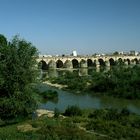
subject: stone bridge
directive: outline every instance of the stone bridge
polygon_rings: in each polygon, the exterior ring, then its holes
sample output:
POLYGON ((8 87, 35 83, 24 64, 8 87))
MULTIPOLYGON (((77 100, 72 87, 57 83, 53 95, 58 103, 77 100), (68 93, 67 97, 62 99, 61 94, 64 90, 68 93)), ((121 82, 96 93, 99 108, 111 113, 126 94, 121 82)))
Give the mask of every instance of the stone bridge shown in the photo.
POLYGON ((55 69, 56 68, 81 68, 94 67, 99 68, 97 67, 105 66, 109 67, 111 66, 123 64, 128 65, 133 65, 140 64, 140 56, 99 56, 101 57, 97 56, 76 56, 78 57, 70 56, 59 57, 61 56, 57 57, 41 57, 37 58, 37 62, 38 62, 40 68, 45 70, 49 68, 55 69))

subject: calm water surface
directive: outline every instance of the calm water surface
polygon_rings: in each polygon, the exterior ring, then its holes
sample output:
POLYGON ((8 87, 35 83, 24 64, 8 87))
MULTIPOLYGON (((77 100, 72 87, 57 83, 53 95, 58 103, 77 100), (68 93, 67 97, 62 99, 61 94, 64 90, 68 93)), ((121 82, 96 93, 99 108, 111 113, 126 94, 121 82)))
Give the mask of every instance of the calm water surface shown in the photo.
POLYGON ((67 91, 65 91, 48 86, 45 84, 40 84, 42 85, 38 85, 40 90, 43 91, 50 89, 52 90, 56 90, 58 93, 58 101, 53 102, 51 101, 47 101, 47 102, 40 105, 40 108, 46 109, 53 110, 56 108, 57 108, 61 111, 63 111, 68 107, 66 106, 72 105, 76 105, 83 109, 92 109, 111 108, 121 109, 125 107, 129 109, 131 112, 136 113, 140 115, 140 101, 138 100, 130 100, 120 99, 112 97, 108 97, 94 96, 90 94, 86 93, 81 95, 82 94, 77 94, 77 95, 71 92, 67 91))

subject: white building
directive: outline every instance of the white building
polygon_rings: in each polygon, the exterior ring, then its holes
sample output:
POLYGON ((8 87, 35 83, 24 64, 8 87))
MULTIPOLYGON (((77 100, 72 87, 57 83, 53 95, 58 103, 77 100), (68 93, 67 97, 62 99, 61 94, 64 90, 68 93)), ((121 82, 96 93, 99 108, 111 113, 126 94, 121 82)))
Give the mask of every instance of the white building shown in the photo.
POLYGON ((72 52, 72 56, 77 56, 77 52, 75 50, 72 52))

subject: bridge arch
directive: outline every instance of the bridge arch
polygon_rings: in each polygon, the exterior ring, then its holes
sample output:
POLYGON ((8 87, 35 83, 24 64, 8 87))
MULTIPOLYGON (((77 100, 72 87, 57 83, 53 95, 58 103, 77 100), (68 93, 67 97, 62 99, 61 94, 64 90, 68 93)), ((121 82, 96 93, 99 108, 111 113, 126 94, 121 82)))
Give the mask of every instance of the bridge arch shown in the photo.
POLYGON ((130 61, 131 63, 130 59, 126 58, 128 59, 124 59, 124 64, 129 65, 130 65, 130 61))
POLYGON ((117 63, 119 65, 125 64, 124 63, 122 58, 118 58, 117 63))
POLYGON ((135 63, 136 64, 140 63, 139 62, 137 58, 134 59, 135 63))
POLYGON ((105 63, 103 59, 101 58, 99 59, 98 60, 98 61, 100 65, 101 66, 105 66, 105 63))
POLYGON ((110 58, 109 60, 110 66, 114 66, 115 64, 115 62, 113 58, 110 58))
POLYGON ((73 68, 79 68, 79 63, 77 59, 73 59, 72 62, 73 68))
POLYGON ((43 70, 47 70, 48 68, 48 64, 43 60, 41 60, 38 64, 38 68, 43 70))
POLYGON ((83 59, 81 59, 80 64, 81 69, 82 68, 86 68, 87 66, 87 61, 83 59))
POLYGON ((56 67, 59 68, 63 68, 63 64, 64 65, 62 61, 61 60, 57 60, 56 63, 56 67))
POLYGON ((87 67, 93 67, 93 61, 91 59, 87 59, 87 67))
POLYGON ((127 58, 126 60, 127 60, 129 66, 130 64, 130 59, 127 58))

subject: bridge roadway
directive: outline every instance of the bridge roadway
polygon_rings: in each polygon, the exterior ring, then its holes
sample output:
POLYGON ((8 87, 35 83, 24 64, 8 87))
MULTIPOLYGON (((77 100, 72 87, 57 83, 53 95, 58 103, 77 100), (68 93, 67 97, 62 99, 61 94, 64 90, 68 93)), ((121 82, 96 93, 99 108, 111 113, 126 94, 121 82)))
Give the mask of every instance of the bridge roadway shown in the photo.
POLYGON ((93 67, 108 66, 119 65, 117 64, 133 65, 140 64, 140 56, 95 56, 76 56, 78 57, 70 56, 66 56, 62 57, 58 56, 59 57, 38 57, 37 60, 38 64, 39 62, 39 66, 43 69, 53 68, 51 69, 60 68, 82 68, 93 67))

